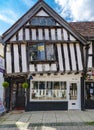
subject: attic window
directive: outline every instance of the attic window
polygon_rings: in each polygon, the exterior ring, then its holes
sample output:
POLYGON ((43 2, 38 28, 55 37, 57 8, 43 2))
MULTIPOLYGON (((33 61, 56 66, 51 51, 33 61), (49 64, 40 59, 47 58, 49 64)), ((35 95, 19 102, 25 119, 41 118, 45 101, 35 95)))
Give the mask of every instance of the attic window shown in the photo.
POLYGON ((39 26, 37 25, 42 26, 55 26, 56 24, 55 20, 53 18, 49 17, 34 17, 33 19, 32 17, 31 24, 32 25, 36 26, 34 25, 39 26))

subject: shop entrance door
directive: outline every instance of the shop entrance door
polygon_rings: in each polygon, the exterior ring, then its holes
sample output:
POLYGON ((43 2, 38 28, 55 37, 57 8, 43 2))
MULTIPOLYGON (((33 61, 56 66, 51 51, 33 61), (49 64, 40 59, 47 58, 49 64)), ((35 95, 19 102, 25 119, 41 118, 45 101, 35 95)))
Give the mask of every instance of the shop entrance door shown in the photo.
POLYGON ((69 83, 69 87, 68 100, 69 98, 68 103, 68 109, 71 110, 76 109, 80 109, 80 87, 78 82, 71 82, 69 83))
POLYGON ((12 92, 12 96, 11 94, 12 98, 11 96, 12 104, 12 109, 15 109, 19 110, 24 109, 25 105, 25 90, 22 86, 22 82, 18 82, 14 84, 13 83, 12 92))

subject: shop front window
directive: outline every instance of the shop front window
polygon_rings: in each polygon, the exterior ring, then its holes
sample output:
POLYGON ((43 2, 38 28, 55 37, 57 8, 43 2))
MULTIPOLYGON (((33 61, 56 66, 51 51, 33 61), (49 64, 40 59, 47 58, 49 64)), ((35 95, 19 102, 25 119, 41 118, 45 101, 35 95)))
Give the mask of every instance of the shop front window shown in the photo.
POLYGON ((86 83, 85 89, 86 95, 86 100, 94 100, 94 83, 92 82, 88 83, 90 82, 86 83))
POLYGON ((47 81, 49 82, 32 82, 31 97, 32 100, 66 100, 66 82, 53 82, 47 81))

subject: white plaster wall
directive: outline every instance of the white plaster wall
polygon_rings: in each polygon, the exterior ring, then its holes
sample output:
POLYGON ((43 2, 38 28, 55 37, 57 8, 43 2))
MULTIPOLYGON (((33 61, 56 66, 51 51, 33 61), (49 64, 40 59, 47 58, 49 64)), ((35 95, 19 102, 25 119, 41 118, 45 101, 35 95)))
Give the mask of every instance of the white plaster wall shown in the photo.
POLYGON ((6 72, 8 73, 12 73, 12 69, 11 58, 10 45, 7 46, 6 57, 6 72))
POLYGON ((39 33, 38 38, 39 40, 43 40, 43 30, 42 29, 38 29, 38 35, 39 33))
POLYGON ((12 41, 16 41, 16 35, 15 35, 9 40, 12 41))
POLYGON ((30 72, 35 72, 35 68, 33 64, 30 64, 29 67, 30 72))
POLYGON ((80 45, 78 44, 76 44, 77 55, 78 63, 79 70, 83 70, 83 68, 81 56, 80 45))
POLYGON ((76 60, 75 55, 74 48, 73 44, 70 44, 69 47, 70 47, 71 59, 72 63, 72 67, 73 71, 76 71, 76 60))
POLYGON ((62 36, 61 29, 57 29, 57 38, 58 40, 62 40, 62 36))
POLYGON ((45 40, 49 40, 49 30, 47 29, 45 29, 45 40))
POLYGON ((19 33, 18 31, 18 38, 19 40, 23 40, 23 29, 20 29, 19 33))
POLYGON ((36 36, 36 29, 32 29, 32 40, 36 40, 37 39, 36 36))
POLYGON ((52 40, 56 40, 55 33, 55 29, 51 29, 51 38, 52 40))
POLYGON ((76 40, 71 34, 70 36, 70 40, 72 41, 76 41, 76 40))
POLYGON ((14 44, 13 46, 14 54, 14 71, 16 72, 20 72, 19 65, 19 58, 18 49, 18 45, 14 44))
POLYGON ((25 29, 25 36, 26 40, 30 40, 30 38, 29 29, 25 29))
POLYGON ((57 71, 57 67, 56 64, 51 64, 51 69, 50 67, 51 71, 57 71))
POLYGON ((24 44, 21 45, 21 49, 22 61, 22 72, 27 72, 27 64, 26 51, 26 45, 24 44))
POLYGON ((37 16, 49 16, 44 10, 40 10, 36 15, 37 16))
POLYGON ((63 44, 64 50, 65 62, 66 71, 70 71, 69 58, 68 53, 67 44, 63 44))
POLYGON ((61 50, 61 45, 59 44, 57 44, 58 55, 59 65, 60 71, 63 71, 64 70, 63 66, 63 62, 61 50))
POLYGON ((64 40, 68 40, 68 35, 66 30, 64 28, 63 30, 63 34, 64 40))

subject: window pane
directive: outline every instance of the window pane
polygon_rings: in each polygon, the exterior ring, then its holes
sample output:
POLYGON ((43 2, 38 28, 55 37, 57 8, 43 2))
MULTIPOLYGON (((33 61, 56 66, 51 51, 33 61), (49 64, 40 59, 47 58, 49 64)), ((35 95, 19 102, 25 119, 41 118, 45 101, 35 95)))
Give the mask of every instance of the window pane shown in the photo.
POLYGON ((66 98, 66 82, 52 82, 48 81, 46 82, 33 82, 32 95, 32 99, 35 100, 65 100, 66 98))
POLYGON ((70 93, 69 91, 70 95, 70 100, 77 100, 77 83, 71 83, 70 86, 70 93))
POLYGON ((39 45, 38 43, 38 60, 45 60, 45 47, 44 43, 40 43, 39 45))
POLYGON ((47 60, 54 60, 55 58, 54 52, 53 45, 46 45, 46 48, 47 60))
POLYGON ((54 19, 50 17, 45 17, 47 18, 43 17, 34 17, 33 19, 32 17, 31 24, 32 25, 36 25, 37 26, 38 25, 43 26, 47 26, 47 25, 51 26, 54 25, 52 26, 56 25, 56 23, 54 19))
POLYGON ((94 100, 94 83, 86 83, 86 88, 85 86, 86 94, 86 99, 89 100, 94 100))
POLYGON ((30 48, 30 54, 31 62, 33 60, 37 60, 37 45, 32 45, 30 48))

